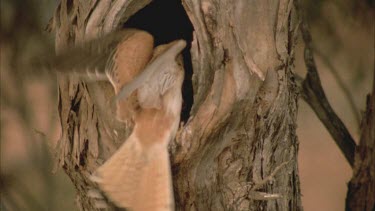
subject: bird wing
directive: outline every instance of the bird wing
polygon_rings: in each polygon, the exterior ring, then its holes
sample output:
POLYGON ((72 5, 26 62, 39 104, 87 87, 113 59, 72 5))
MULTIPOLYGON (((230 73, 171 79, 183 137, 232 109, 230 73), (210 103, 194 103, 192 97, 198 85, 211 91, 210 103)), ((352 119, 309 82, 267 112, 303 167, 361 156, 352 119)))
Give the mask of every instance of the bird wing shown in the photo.
POLYGON ((75 46, 67 48, 56 55, 47 55, 42 57, 41 60, 40 65, 44 66, 62 73, 75 74, 85 80, 108 80, 106 73, 106 71, 109 67, 108 62, 115 54, 119 43, 124 42, 140 30, 134 29, 124 29, 126 30, 116 31, 95 39, 85 42, 80 43, 75 46))
MULTIPOLYGON (((176 58, 179 53, 185 48, 186 44, 185 40, 178 40, 171 43, 164 45, 159 46, 155 49, 153 58, 143 71, 133 80, 129 83, 125 84, 116 97, 116 100, 126 99, 128 97, 136 90, 138 95, 138 100, 140 104, 143 108, 160 108, 161 104, 161 96, 168 90, 172 87, 176 79, 176 71, 178 71, 178 68, 176 68, 176 58)), ((180 63, 182 61, 180 58, 180 63)))

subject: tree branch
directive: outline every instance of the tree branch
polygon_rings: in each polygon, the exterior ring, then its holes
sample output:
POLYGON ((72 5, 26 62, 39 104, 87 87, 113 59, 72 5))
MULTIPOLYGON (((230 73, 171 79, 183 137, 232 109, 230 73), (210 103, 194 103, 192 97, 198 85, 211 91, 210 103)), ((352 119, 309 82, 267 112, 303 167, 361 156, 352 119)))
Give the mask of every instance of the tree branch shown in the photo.
POLYGON ((361 136, 358 147, 356 148, 355 163, 353 170, 353 176, 348 185, 348 191, 346 199, 346 210, 364 210, 369 211, 375 209, 375 198, 373 197, 375 194, 375 125, 375 60, 374 63, 374 77, 372 93, 368 95, 367 99, 366 112, 364 117, 362 121, 361 130, 361 136))
POLYGON ((323 62, 327 66, 329 71, 331 72, 337 83, 343 92, 347 100, 355 118, 357 122, 357 127, 359 127, 361 119, 360 120, 360 115, 354 101, 353 97, 350 92, 346 85, 344 83, 339 74, 337 70, 334 66, 330 61, 327 56, 326 56, 320 51, 316 49, 314 49, 314 53, 318 56, 320 57, 323 62))
POLYGON ((330 105, 322 87, 320 79, 314 57, 313 53, 312 38, 309 29, 308 25, 297 2, 294 4, 297 8, 301 22, 301 31, 303 39, 305 44, 304 57, 305 62, 308 73, 302 83, 302 97, 310 106, 321 121, 325 126, 344 155, 349 164, 353 167, 354 163, 354 156, 356 145, 354 140, 345 126, 341 120, 334 111, 330 105))

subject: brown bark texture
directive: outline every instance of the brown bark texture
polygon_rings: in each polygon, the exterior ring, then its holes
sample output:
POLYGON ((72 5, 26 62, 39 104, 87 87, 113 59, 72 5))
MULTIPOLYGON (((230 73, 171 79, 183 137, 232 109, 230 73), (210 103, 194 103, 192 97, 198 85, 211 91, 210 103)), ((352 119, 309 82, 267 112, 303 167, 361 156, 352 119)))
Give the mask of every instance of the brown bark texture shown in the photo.
MULTIPOLYGON (((176 210, 301 210, 300 188, 297 163, 298 142, 296 136, 297 95, 293 72, 294 49, 298 24, 292 0, 251 0, 183 0, 182 4, 194 28, 190 52, 193 71, 192 81, 194 94, 194 101, 189 120, 180 127, 175 141, 170 144, 176 210)), ((105 109, 97 103, 99 99, 107 103, 113 96, 113 91, 108 82, 85 83, 71 76, 59 75, 59 111, 62 129, 62 135, 56 150, 58 162, 69 176, 77 189, 77 203, 81 210, 95 210, 95 200, 87 193, 96 186, 89 178, 90 174, 116 151, 119 146, 125 141, 130 129, 112 117, 115 109, 105 109), (104 95, 97 94, 99 88, 104 95)), ((149 4, 152 0, 61 0, 51 24, 56 34, 56 48, 58 52, 67 47, 100 36, 117 29, 136 12, 149 4)))

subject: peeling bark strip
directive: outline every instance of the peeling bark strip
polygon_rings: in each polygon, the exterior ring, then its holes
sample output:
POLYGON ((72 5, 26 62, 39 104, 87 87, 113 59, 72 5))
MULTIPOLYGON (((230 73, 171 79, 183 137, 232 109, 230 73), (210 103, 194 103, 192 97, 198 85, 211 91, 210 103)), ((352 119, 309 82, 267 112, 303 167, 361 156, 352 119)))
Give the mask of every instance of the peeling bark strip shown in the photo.
MULTIPOLYGON (((300 190, 297 163, 298 142, 295 134, 297 107, 297 99, 293 73, 296 18, 295 11, 291 0, 270 1, 256 0, 209 1, 183 0, 182 3, 194 27, 194 38, 191 49, 193 71, 194 103, 189 121, 180 128, 176 140, 171 145, 171 152, 176 210, 301 210, 300 190)), ((98 108, 96 89, 104 90, 104 99, 112 99, 113 91, 106 83, 85 83, 71 77, 60 76, 59 81, 59 111, 63 133, 57 149, 60 164, 71 178, 77 189, 77 201, 82 210, 95 210, 95 201, 86 194, 95 185, 87 178, 94 170, 110 157, 126 138, 130 129, 114 119, 109 118, 98 108)), ((129 17, 148 4, 149 0, 88 1, 78 0, 62 0, 55 14, 53 26, 56 32, 56 47, 58 51, 69 45, 100 36, 121 27, 120 23, 126 21, 129 17)))

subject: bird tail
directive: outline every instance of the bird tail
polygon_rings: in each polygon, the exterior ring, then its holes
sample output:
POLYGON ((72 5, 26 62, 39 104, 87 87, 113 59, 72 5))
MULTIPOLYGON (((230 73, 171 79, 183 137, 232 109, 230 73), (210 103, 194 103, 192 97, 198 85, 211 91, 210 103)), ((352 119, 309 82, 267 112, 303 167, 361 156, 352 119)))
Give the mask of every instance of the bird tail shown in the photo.
POLYGON ((173 188, 171 174, 169 157, 167 147, 159 144, 149 147, 143 148, 136 136, 131 135, 125 143, 120 148, 108 161, 98 168, 94 175, 93 180, 97 182, 102 191, 119 207, 124 208, 128 208, 133 211, 167 211, 174 210, 173 188))

